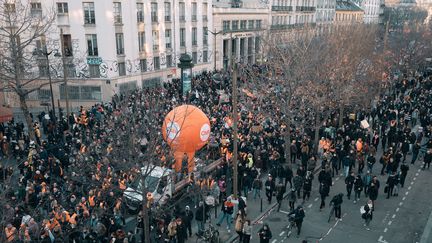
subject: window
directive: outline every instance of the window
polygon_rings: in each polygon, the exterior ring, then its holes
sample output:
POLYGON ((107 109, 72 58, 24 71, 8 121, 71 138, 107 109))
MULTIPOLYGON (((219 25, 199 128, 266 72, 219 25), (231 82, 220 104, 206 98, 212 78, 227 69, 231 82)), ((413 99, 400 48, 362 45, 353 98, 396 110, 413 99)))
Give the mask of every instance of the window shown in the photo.
POLYGON ((40 101, 46 100, 50 100, 51 96, 51 93, 49 89, 42 89, 38 90, 38 100, 42 100, 40 101))
POLYGON ((260 47, 260 37, 255 37, 255 53, 259 53, 260 47))
POLYGON ((89 74, 91 78, 100 78, 100 72, 99 65, 93 64, 87 66, 89 66, 89 74))
MULTIPOLYGON (((73 86, 69 85, 67 86, 68 94, 68 99, 75 100, 79 100, 80 98, 80 90, 79 86, 73 86)), ((66 99, 66 87, 64 84, 60 84, 60 98, 62 99, 66 99)))
POLYGON ((171 48, 171 29, 166 29, 165 32, 165 40, 166 48, 171 48))
POLYGON ((39 74, 40 77, 48 77, 49 69, 48 64, 45 58, 42 58, 38 60, 38 64, 39 74))
POLYGON ((186 32, 185 28, 180 28, 180 45, 181 47, 185 47, 186 37, 186 32))
POLYGON ((152 31, 153 45, 153 49, 154 51, 158 51, 159 49, 159 31, 155 30, 152 31))
POLYGON ((171 4, 168 2, 166 2, 164 3, 165 7, 165 21, 170 22, 171 20, 171 4))
POLYGON ((249 20, 248 23, 248 29, 254 29, 254 20, 249 20))
POLYGON ((232 22, 232 30, 238 30, 239 25, 239 21, 237 20, 233 21, 232 22))
POLYGON ((63 38, 63 42, 64 52, 65 56, 73 56, 72 50, 73 50, 72 46, 72 42, 71 35, 69 34, 64 34, 62 40, 63 38))
POLYGON ((203 45, 208 45, 208 27, 203 27, 203 45))
POLYGON ((123 33, 116 33, 116 45, 117 55, 124 55, 124 40, 123 33))
POLYGON ((126 74, 126 67, 124 62, 119 62, 118 64, 118 68, 119 76, 125 76, 126 74))
POLYGON ((192 4, 192 21, 197 21, 197 4, 198 3, 194 2, 192 4))
POLYGON ((223 31, 229 31, 230 29, 230 21, 223 21, 223 31))
POLYGON ((119 2, 115 2, 113 3, 114 5, 114 23, 117 24, 121 24, 122 22, 122 12, 121 3, 119 2))
POLYGON ((192 52, 192 62, 195 64, 197 64, 197 52, 192 52))
POLYGON ((136 89, 137 87, 137 81, 129 81, 131 82, 120 83, 118 87, 119 87, 119 92, 122 94, 127 93, 136 89))
POLYGON ((158 16, 157 12, 158 8, 157 3, 151 3, 151 19, 153 23, 158 22, 158 16))
POLYGON ((206 50, 204 51, 203 52, 203 62, 206 63, 208 62, 208 51, 206 50))
POLYGON ((172 55, 167 55, 166 58, 166 66, 168 67, 172 67, 173 65, 172 59, 172 55))
POLYGON ((141 31, 143 32, 138 32, 138 38, 139 52, 144 52, 145 50, 145 42, 146 44, 145 37, 145 32, 141 31))
POLYGON ((16 12, 16 8, 14 3, 5 3, 4 5, 6 13, 7 12, 12 13, 16 12))
POLYGON ((95 24, 95 12, 94 3, 92 2, 85 2, 83 3, 84 17, 84 24, 95 24))
POLYGON ((98 56, 97 36, 96 34, 89 34, 87 35, 86 36, 87 43, 87 47, 88 55, 91 56, 98 56))
POLYGON ((147 70, 147 60, 145 59, 140 59, 140 71, 142 72, 146 72, 147 70))
POLYGON ((242 20, 240 23, 240 28, 243 30, 247 29, 246 28, 247 21, 246 20, 242 20))
POLYGON ((198 28, 194 27, 192 29, 192 45, 195 45, 193 46, 197 45, 197 29, 198 28))
POLYGON ((246 40, 245 38, 241 38, 240 41, 240 57, 244 57, 245 52, 244 47, 245 49, 245 40, 246 40))
POLYGON ((79 98, 83 100, 101 100, 101 87, 99 86, 79 86, 79 98))
POLYGON ((155 77, 157 78, 154 78, 142 80, 142 87, 145 88, 152 88, 159 87, 161 82, 161 78, 159 77, 155 77))
POLYGON ((154 70, 160 70, 160 57, 155 57, 153 58, 154 70))
POLYGON ((207 5, 207 3, 203 3, 202 8, 202 13, 203 15, 202 14, 203 21, 207 21, 208 3, 207 5))
POLYGON ((34 17, 42 17, 42 7, 40 2, 32 2, 30 6, 31 6, 31 15, 34 17))
POLYGON ((248 40, 248 54, 251 55, 252 53, 253 41, 253 37, 249 37, 248 40))
POLYGON ((185 3, 183 2, 179 2, 179 20, 181 21, 185 21, 185 3))
POLYGON ((261 29, 262 27, 262 20, 256 20, 256 27, 257 29, 261 29))
POLYGON ((68 14, 68 3, 64 2, 58 2, 57 4, 57 8, 58 14, 68 14))
POLYGON ((139 23, 143 23, 144 21, 144 7, 143 3, 138 3, 136 4, 137 8, 137 22, 139 23))

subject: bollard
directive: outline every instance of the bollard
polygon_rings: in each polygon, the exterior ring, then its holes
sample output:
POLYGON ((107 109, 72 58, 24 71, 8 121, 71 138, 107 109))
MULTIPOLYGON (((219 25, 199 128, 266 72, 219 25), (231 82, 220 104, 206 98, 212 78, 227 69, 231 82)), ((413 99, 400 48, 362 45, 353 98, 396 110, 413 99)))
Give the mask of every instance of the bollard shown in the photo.
POLYGON ((263 201, 261 197, 260 200, 260 212, 263 212, 263 201))

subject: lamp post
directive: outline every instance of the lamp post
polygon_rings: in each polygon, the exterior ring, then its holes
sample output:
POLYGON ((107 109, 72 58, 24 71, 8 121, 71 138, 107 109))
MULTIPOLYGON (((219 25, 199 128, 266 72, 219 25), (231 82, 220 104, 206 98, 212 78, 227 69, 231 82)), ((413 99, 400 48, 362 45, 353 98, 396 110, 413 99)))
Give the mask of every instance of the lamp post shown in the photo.
POLYGON ((209 30, 207 31, 209 32, 213 35, 214 39, 213 43, 214 47, 213 49, 214 55, 214 71, 216 71, 216 64, 217 58, 216 53, 217 55, 216 46, 216 36, 219 34, 223 33, 223 31, 218 31, 217 33, 215 29, 214 32, 209 30))
POLYGON ((192 90, 191 89, 192 75, 192 69, 194 65, 192 62, 192 57, 185 53, 181 55, 179 61, 181 62, 177 65, 181 70, 182 91, 183 97, 186 97, 187 93, 192 90))
MULTIPOLYGON (((53 91, 52 86, 52 81, 50 73, 50 71, 49 56, 51 55, 53 51, 49 51, 48 53, 46 46, 42 49, 38 50, 34 50, 33 54, 36 55, 42 55, 45 57, 47 65, 47 73, 49 82, 51 98, 52 111, 53 117, 52 121, 53 119, 54 124, 56 124, 55 104, 54 99, 53 91)), ((56 51, 55 56, 59 56, 59 53, 57 52, 56 51)))

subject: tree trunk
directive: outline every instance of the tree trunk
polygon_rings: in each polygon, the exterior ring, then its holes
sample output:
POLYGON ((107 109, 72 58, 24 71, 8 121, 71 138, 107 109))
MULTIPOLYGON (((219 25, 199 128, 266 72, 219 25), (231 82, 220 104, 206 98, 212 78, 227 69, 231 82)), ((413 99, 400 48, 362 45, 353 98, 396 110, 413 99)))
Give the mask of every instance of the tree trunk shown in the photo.
POLYGON ((290 148, 291 142, 290 125, 290 118, 291 117, 287 116, 286 121, 286 126, 287 124, 286 130, 284 136, 284 142, 285 156, 285 160, 286 164, 288 164, 290 163, 291 153, 290 148))
MULTIPOLYGON (((147 204, 147 188, 144 186, 143 187, 142 193, 143 195, 142 205, 143 215, 143 219, 142 217, 143 223, 143 230, 144 238, 143 236, 144 242, 150 242, 150 225, 148 209, 147 204)), ((142 185, 146 185, 145 184, 144 181, 145 179, 143 175, 142 181, 142 185)))
POLYGON ((25 98, 25 96, 17 93, 19 97, 20 103, 20 107, 23 112, 28 129, 29 139, 33 141, 35 140, 35 133, 33 128, 33 124, 27 104, 25 98))
POLYGON ((343 124, 344 112, 344 106, 341 104, 339 108, 339 128, 341 128, 343 124))

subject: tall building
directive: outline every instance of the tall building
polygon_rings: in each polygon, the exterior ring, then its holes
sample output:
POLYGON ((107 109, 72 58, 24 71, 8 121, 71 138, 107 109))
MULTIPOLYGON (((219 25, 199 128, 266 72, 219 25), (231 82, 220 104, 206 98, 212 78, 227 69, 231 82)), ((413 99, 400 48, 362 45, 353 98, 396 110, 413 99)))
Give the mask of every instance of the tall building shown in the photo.
POLYGON ((371 23, 379 23, 380 21, 380 15, 383 14, 384 3, 383 0, 354 0, 354 2, 364 10, 364 23, 368 24, 371 23))
POLYGON ((228 69, 233 61, 244 64, 248 63, 251 64, 255 63, 261 59, 260 54, 262 35, 266 33, 268 24, 267 23, 269 14, 267 5, 256 1, 249 1, 245 2, 237 1, 234 2, 222 0, 218 2, 213 2, 213 28, 209 33, 209 37, 215 40, 215 46, 216 54, 214 57, 214 65, 217 70, 224 69, 228 69))
MULTIPOLYGON (((67 70, 68 86, 68 95, 73 107, 80 105, 110 100, 113 94, 118 92, 122 93, 136 88, 156 86, 167 80, 180 77, 180 71, 177 65, 180 55, 186 52, 191 56, 195 65, 193 69, 194 73, 212 69, 213 39, 208 38, 208 30, 213 27, 212 6, 211 0, 182 0, 178 1, 170 0, 130 0, 126 1, 116 0, 111 1, 103 0, 63 0, 49 1, 35 0, 31 2, 32 13, 37 12, 43 17, 47 9, 55 8, 57 12, 57 18, 51 31, 44 37, 37 40, 35 46, 40 49, 46 45, 49 50, 61 50, 60 37, 60 30, 62 30, 67 70)), ((41 91, 29 94, 29 106, 37 106, 50 95, 45 86, 41 91)), ((65 85, 54 85, 54 96, 64 107, 65 93, 65 85)), ((47 70, 46 63, 40 62, 37 68, 42 79, 47 77, 47 70)), ((57 71, 51 68, 50 73, 53 78, 61 78, 63 73, 60 67, 57 71)), ((61 63, 61 58, 50 55, 51 63, 61 63)))
POLYGON ((307 25, 315 25, 316 21, 316 15, 317 0, 271 0, 271 4, 270 18, 269 20, 271 24, 270 28, 273 32, 278 31, 290 30, 290 29, 307 25))
POLYGON ((337 0, 336 3, 336 15, 334 21, 337 24, 349 24, 355 22, 359 22, 357 23, 363 22, 364 14, 364 10, 362 9, 357 5, 353 2, 349 0, 337 0))
POLYGON ((316 22, 318 25, 325 24, 331 24, 333 21, 335 16, 336 0, 317 0, 316 17, 316 22))

